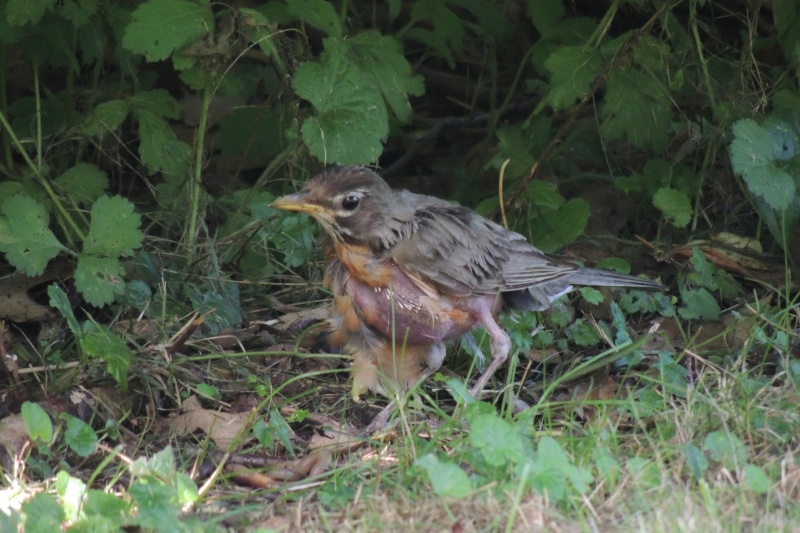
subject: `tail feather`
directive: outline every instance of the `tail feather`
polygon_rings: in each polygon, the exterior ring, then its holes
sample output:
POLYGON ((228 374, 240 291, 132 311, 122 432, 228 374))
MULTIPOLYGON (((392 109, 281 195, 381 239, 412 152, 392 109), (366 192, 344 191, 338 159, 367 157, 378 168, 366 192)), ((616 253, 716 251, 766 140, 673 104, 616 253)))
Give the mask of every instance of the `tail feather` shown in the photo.
POLYGON ((591 268, 581 268, 569 274, 564 280, 567 284, 583 286, 598 286, 634 288, 655 290, 664 289, 663 285, 657 282, 647 279, 632 276, 611 271, 591 268))

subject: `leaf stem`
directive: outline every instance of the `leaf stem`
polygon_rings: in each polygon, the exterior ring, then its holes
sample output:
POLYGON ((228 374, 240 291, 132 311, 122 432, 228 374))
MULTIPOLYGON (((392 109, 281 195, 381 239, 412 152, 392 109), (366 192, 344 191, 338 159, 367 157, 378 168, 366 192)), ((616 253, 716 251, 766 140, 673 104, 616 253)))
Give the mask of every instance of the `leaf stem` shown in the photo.
POLYGON ((194 170, 190 187, 190 206, 189 225, 187 239, 187 246, 189 253, 189 263, 194 259, 196 251, 197 229, 197 225, 200 208, 200 203, 202 180, 202 175, 204 156, 205 136, 207 125, 208 112, 213 91, 210 85, 204 88, 202 106, 199 125, 194 148, 195 156, 194 170))

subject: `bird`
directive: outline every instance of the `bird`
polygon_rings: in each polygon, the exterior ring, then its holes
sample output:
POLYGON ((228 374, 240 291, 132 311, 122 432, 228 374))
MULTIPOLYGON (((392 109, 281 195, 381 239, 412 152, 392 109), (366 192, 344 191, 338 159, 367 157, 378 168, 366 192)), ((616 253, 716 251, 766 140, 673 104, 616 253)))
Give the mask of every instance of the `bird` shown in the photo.
POLYGON ((368 389, 380 392, 383 386, 375 376, 381 372, 401 388, 416 378, 424 380, 442 367, 446 344, 482 325, 490 339, 491 359, 470 390, 477 399, 491 378, 508 357, 512 341, 498 322, 500 310, 544 310, 563 295, 581 286, 602 286, 658 290, 664 287, 656 281, 560 261, 536 248, 521 234, 511 231, 467 208, 436 197, 391 188, 377 173, 367 167, 334 165, 314 176, 299 192, 282 196, 269 205, 273 208, 308 214, 320 224, 331 241, 325 284, 335 296, 330 315, 331 331, 354 357, 353 397, 368 389), (405 355, 404 361, 396 362, 398 352, 405 355))

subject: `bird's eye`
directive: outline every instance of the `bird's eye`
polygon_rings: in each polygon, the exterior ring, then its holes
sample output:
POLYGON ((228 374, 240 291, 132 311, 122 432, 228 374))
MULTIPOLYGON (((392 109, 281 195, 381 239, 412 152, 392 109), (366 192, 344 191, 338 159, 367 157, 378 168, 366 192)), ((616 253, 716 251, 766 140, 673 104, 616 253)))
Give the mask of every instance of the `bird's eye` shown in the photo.
POLYGON ((348 211, 353 211, 359 206, 360 200, 359 196, 355 195, 347 195, 342 201, 342 208, 348 211))

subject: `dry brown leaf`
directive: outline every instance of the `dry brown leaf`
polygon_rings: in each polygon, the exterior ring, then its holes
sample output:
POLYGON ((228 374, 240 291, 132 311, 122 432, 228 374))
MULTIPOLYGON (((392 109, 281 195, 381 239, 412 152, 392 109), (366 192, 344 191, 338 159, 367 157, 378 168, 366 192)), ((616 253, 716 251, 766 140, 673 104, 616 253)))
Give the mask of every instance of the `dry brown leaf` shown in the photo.
POLYGON ((197 430, 201 430, 213 440, 220 449, 227 450, 238 434, 243 431, 249 417, 250 412, 228 413, 203 408, 196 396, 191 396, 182 405, 182 412, 169 418, 170 425, 178 435, 185 436, 192 434, 197 430))

